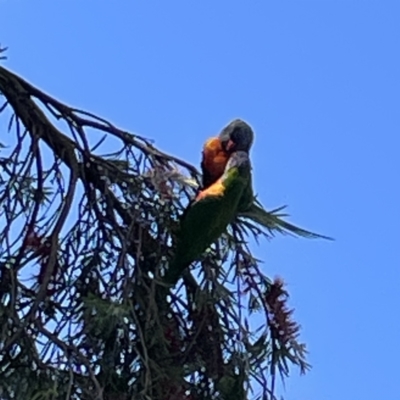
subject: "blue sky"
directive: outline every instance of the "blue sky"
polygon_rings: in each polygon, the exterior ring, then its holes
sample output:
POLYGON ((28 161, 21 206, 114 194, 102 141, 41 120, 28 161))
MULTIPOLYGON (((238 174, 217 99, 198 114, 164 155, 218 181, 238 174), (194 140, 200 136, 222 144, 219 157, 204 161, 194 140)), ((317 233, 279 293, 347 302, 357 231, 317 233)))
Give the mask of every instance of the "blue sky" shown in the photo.
POLYGON ((398 181, 400 136, 399 128, 400 116, 400 2, 396 1, 209 1, 188 1, 0 0, 0 43, 9 47, 8 60, 4 65, 62 101, 98 114, 119 126, 155 140, 157 146, 198 165, 202 143, 233 118, 242 117, 253 126, 257 135, 252 153, 255 187, 260 199, 268 209, 288 203, 291 220, 307 228, 335 237, 335 243, 282 237, 253 248, 256 255, 264 260, 263 270, 273 276, 279 273, 287 282, 297 319, 303 327, 302 337, 308 344, 313 371, 301 378, 295 371, 287 383, 286 398, 310 400, 398 399, 398 371, 400 320, 397 309, 400 302, 400 235, 397 226, 400 222, 398 181))

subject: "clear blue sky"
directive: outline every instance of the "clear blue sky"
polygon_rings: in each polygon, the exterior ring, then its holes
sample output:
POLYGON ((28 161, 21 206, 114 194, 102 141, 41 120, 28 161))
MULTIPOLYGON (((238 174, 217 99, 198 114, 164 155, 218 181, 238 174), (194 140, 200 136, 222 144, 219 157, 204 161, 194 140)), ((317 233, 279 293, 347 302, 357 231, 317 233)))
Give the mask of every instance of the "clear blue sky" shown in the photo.
POLYGON ((256 190, 267 209, 288 203, 293 221, 307 228, 335 237, 337 242, 311 241, 282 237, 254 248, 255 255, 265 260, 264 271, 273 276, 278 273, 287 280, 296 317, 303 327, 303 339, 308 343, 313 370, 304 377, 293 376, 287 383, 286 398, 292 400, 346 400, 399 399, 398 370, 400 326, 400 280, 399 187, 400 155, 400 1, 300 1, 188 1, 0 0, 0 44, 9 46, 8 60, 4 65, 64 102, 86 109, 113 121, 116 125, 155 139, 157 146, 198 165, 202 143, 233 118, 242 117, 254 126, 257 136, 252 155, 256 190))

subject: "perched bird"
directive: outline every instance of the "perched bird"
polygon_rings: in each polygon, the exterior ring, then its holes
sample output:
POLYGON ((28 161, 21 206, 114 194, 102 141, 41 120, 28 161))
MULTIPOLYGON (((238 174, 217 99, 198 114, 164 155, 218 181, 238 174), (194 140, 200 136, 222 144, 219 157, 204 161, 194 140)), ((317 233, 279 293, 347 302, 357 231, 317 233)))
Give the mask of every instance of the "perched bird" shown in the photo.
MULTIPOLYGON (((218 137, 211 137, 204 145, 201 165, 203 176, 203 190, 207 188, 219 179, 223 172, 230 155, 234 151, 244 151, 248 153, 252 145, 254 138, 254 133, 251 127, 245 122, 239 119, 235 119, 226 126, 221 132, 218 137)), ((253 191, 251 175, 244 190, 238 206, 238 215, 252 220, 257 224, 267 229, 269 233, 273 234, 277 232, 292 234, 296 236, 311 238, 321 238, 331 240, 329 237, 311 232, 289 223, 282 219, 287 214, 278 214, 283 208, 268 212, 262 206, 255 198, 253 191)))
POLYGON ((243 151, 248 153, 252 145, 254 138, 254 134, 252 128, 245 122, 239 119, 235 119, 226 126, 221 132, 218 137, 213 137, 207 140, 203 148, 201 167, 203 176, 202 189, 204 190, 218 180, 223 174, 230 155, 234 152, 239 151, 243 151))
POLYGON ((181 219, 175 242, 175 253, 164 278, 164 282, 173 286, 178 280, 184 270, 204 252, 213 242, 217 240, 235 218, 238 212, 239 203, 251 177, 251 167, 248 153, 244 151, 236 151, 231 154, 221 177, 211 185, 199 193, 193 202, 189 204, 181 219))

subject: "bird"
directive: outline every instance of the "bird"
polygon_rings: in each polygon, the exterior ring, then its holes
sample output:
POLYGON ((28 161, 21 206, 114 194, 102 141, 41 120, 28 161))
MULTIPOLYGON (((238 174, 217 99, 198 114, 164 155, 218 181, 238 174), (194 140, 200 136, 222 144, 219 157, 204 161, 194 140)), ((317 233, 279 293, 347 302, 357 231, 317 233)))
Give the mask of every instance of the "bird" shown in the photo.
POLYGON ((254 140, 254 133, 249 124, 240 119, 235 119, 225 126, 217 137, 213 137, 208 139, 203 146, 201 166, 202 172, 202 191, 217 181, 223 174, 230 155, 234 152, 239 151, 243 151, 249 153, 251 147, 254 140))
POLYGON ((179 279, 185 269, 189 267, 191 263, 200 258, 203 252, 223 234, 230 223, 234 221, 237 215, 240 201, 251 177, 251 165, 248 152, 244 151, 234 151, 230 155, 222 175, 212 184, 198 193, 194 200, 188 205, 181 218, 174 245, 175 252, 168 267, 163 280, 168 285, 174 286, 179 279))
MULTIPOLYGON (((244 151, 248 154, 254 141, 254 132, 250 125, 241 119, 235 119, 225 126, 217 137, 213 137, 207 140, 203 147, 201 167, 203 176, 202 183, 202 189, 203 191, 219 179, 224 172, 224 169, 231 153, 235 151, 244 151)), ((238 216, 252 221, 266 229, 271 235, 277 232, 291 234, 295 236, 310 238, 319 238, 332 240, 332 238, 309 231, 289 223, 282 219, 286 214, 279 213, 284 207, 271 211, 266 211, 254 195, 252 183, 251 175, 244 190, 238 206, 238 216)))

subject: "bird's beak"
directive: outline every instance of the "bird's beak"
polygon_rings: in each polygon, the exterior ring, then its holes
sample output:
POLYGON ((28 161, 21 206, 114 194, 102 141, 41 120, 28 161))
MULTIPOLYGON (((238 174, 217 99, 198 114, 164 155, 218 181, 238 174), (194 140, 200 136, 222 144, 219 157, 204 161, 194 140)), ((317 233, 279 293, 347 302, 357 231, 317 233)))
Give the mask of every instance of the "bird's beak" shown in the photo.
POLYGON ((229 152, 233 150, 236 145, 236 143, 230 139, 227 143, 226 146, 226 150, 229 152))

